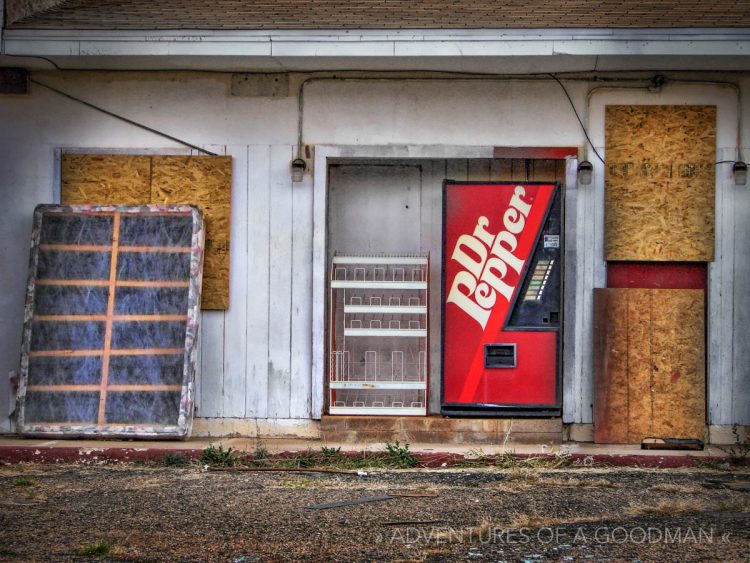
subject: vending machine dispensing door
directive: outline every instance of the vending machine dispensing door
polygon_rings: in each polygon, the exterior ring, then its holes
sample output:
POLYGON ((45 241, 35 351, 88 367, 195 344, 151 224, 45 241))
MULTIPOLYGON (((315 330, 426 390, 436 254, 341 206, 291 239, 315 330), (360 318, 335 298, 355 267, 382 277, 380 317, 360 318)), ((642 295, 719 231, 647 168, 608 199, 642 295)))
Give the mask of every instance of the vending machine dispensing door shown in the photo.
POLYGON ((562 276, 562 210, 559 184, 553 183, 525 182, 474 183, 445 181, 443 197, 443 275, 442 296, 443 318, 442 345, 442 414, 460 416, 559 416, 561 408, 560 371, 561 284, 562 276))

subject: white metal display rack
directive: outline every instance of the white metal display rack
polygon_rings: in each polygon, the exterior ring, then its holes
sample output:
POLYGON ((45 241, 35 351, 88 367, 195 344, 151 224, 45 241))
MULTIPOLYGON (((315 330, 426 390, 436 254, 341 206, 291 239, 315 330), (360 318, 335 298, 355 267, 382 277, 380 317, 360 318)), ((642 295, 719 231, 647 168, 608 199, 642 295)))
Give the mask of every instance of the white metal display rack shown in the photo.
POLYGON ((426 415, 427 410, 429 254, 401 255, 371 255, 336 255, 332 261, 330 285, 329 360, 328 370, 329 414, 354 415, 426 415))

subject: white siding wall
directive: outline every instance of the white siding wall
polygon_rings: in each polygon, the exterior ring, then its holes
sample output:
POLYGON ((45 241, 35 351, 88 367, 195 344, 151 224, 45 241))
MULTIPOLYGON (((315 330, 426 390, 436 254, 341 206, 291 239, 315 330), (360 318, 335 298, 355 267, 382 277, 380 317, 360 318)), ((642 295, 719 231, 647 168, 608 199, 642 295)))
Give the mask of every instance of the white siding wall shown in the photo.
MULTIPOLYGON (((250 98, 229 96, 229 76, 110 73, 40 74, 36 77, 113 111, 234 158, 231 255, 230 310, 203 314, 201 371, 198 384, 198 416, 207 417, 306 419, 312 411, 313 260, 322 257, 313 247, 313 212, 326 201, 314 200, 311 174, 300 185, 290 183, 289 166, 296 141, 297 98, 250 98)), ((545 82, 387 82, 316 82, 306 88, 305 142, 315 145, 432 146, 431 158, 452 158, 450 146, 584 145, 580 128, 557 84, 545 82)), ((57 192, 54 154, 57 148, 175 149, 175 143, 100 114, 34 85, 30 96, 0 96, 0 194, 5 205, 0 230, 0 427, 6 429, 11 397, 5 374, 18 367, 31 214, 35 204, 53 201, 57 192)), ((735 190, 729 177, 716 186, 729 198, 717 209, 717 262, 712 267, 712 303, 720 296, 716 311, 712 311, 710 329, 717 356, 711 356, 710 414, 712 423, 750 423, 750 340, 743 335, 750 318, 749 187, 735 190), (735 311, 733 316, 720 315, 718 311, 735 311)), ((601 166, 594 187, 577 191, 575 226, 568 225, 578 241, 572 256, 577 266, 576 315, 580 322, 576 330, 575 374, 565 381, 565 421, 590 422, 591 373, 590 368, 591 288, 603 284, 601 253, 601 166)), ((663 95, 607 93, 607 103, 719 103, 719 154, 731 153, 736 143, 736 104, 732 92, 710 87, 672 86, 663 95)), ((602 97, 589 118, 596 145, 603 146, 602 97)), ((587 85, 573 82, 569 87, 578 110, 585 114, 587 85)), ((427 209, 438 222, 437 200, 427 209)), ((745 98, 750 99, 750 79, 744 78, 745 98)), ((747 139, 750 112, 746 106, 744 126, 747 139)), ((446 171, 429 169, 422 172, 437 177, 446 171)), ((439 240, 425 242, 432 249, 439 240)))

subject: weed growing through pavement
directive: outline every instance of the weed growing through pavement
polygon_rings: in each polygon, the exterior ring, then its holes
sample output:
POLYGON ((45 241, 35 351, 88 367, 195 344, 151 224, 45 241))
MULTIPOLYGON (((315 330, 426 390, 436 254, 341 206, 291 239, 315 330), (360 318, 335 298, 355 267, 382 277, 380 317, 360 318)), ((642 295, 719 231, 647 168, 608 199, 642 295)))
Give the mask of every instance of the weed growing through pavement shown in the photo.
POLYGON ((29 487, 37 485, 33 478, 26 476, 19 476, 14 479, 13 485, 17 487, 29 487))
POLYGON ((325 465, 320 456, 311 450, 309 449, 291 458, 280 458, 273 461, 272 465, 278 467, 284 467, 304 469, 318 466, 325 465))
POLYGON ((330 447, 322 446, 320 451, 321 455, 325 458, 332 459, 339 459, 342 457, 341 448, 339 447, 330 447))
POLYGON ((750 456, 750 443, 747 439, 743 440, 739 433, 739 426, 735 423, 732 427, 735 443, 729 446, 718 446, 729 456, 729 460, 732 464, 739 465, 748 463, 748 456, 750 456))
POLYGON ((95 543, 81 547, 79 551, 80 555, 88 557, 101 557, 118 555, 121 551, 120 549, 109 542, 105 540, 101 540, 95 543))
POLYGON ((190 460, 186 456, 182 454, 174 454, 168 453, 164 455, 163 460, 164 465, 171 467, 186 467, 190 464, 190 460))
POLYGON ((239 461, 239 458, 236 451, 235 451, 230 447, 226 450, 224 450, 222 444, 217 447, 210 445, 204 449, 200 457, 200 461, 204 464, 208 465, 223 466, 227 467, 237 465, 239 461))
POLYGON ((257 440, 253 456, 253 460, 256 461, 267 460, 269 452, 264 442, 259 440, 257 440))
POLYGON ((387 453, 385 459, 386 463, 390 463, 397 468, 412 468, 418 466, 418 460, 410 451, 408 441, 401 446, 398 440, 394 442, 386 442, 385 446, 387 453))

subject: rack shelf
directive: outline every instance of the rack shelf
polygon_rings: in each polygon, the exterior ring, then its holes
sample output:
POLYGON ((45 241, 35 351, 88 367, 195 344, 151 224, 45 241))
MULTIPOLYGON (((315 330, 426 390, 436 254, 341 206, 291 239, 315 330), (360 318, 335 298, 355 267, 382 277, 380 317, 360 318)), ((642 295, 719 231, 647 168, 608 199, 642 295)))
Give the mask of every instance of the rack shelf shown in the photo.
POLYGON ((392 416, 425 416, 426 412, 424 407, 344 407, 332 406, 329 410, 330 414, 335 415, 369 415, 392 416))
POLYGON ((361 328, 344 328, 344 336, 362 336, 385 337, 414 337, 423 338, 427 336, 427 332, 426 329, 395 329, 361 328))
POLYGON ((426 382, 413 381, 332 381, 329 384, 332 389, 401 389, 426 390, 426 382))
POLYGON ((344 305, 344 313, 370 313, 393 314, 415 314, 419 315, 427 313, 427 306, 399 306, 383 305, 379 306, 367 305, 344 305))
POLYGON ((384 289, 399 290, 403 289, 410 290, 427 290, 427 282, 415 281, 373 281, 351 280, 332 280, 331 285, 332 288, 367 289, 384 289))
POLYGON ((336 255, 331 266, 328 382, 330 414, 353 415, 426 415, 428 359, 428 289, 429 255, 336 255))

